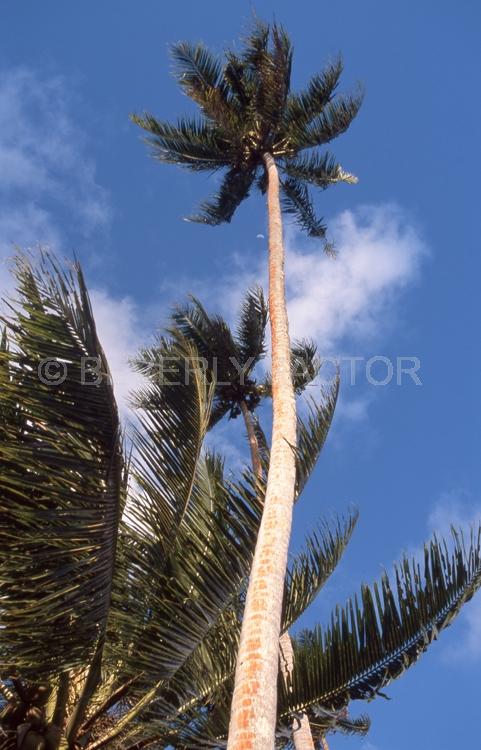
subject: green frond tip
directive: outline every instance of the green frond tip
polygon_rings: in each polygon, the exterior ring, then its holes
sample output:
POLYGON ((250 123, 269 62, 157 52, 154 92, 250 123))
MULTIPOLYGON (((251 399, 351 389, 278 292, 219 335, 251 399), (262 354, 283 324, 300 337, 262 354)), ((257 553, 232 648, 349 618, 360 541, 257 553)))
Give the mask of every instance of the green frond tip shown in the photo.
POLYGON ((200 207, 201 213, 186 217, 186 221, 212 225, 214 226, 223 223, 229 223, 239 205, 248 197, 255 175, 252 170, 234 169, 230 169, 226 174, 222 182, 218 193, 210 200, 203 202, 200 207))
POLYGON ((285 212, 294 216, 296 223, 311 237, 320 238, 324 238, 326 233, 326 227, 321 220, 317 219, 314 208, 308 189, 304 183, 294 178, 290 178, 282 182, 282 206, 285 212))
POLYGON ((453 543, 451 552, 444 540, 435 537, 424 547, 424 558, 422 562, 405 558, 394 567, 394 584, 385 573, 379 582, 371 586, 362 586, 360 596, 353 597, 342 607, 335 607, 329 627, 303 631, 294 642, 295 666, 291 693, 283 695, 284 712, 308 710, 313 706, 340 708, 355 699, 369 700, 416 662, 444 628, 450 625, 464 605, 481 586, 481 527, 471 531, 470 544, 466 547, 461 533, 453 531, 453 543))

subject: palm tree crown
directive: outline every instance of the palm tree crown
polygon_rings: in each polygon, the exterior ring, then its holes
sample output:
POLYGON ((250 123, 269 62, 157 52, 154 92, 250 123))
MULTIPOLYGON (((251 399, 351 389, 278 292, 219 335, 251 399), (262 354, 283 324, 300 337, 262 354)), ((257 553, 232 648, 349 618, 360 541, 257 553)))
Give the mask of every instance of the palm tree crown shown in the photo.
POLYGON ((214 225, 230 221, 236 209, 255 186, 264 194, 267 186, 266 154, 274 158, 280 170, 283 207, 310 236, 325 237, 326 227, 315 215, 308 184, 324 189, 336 182, 356 183, 356 178, 343 170, 330 153, 319 153, 318 149, 345 132, 358 112, 362 101, 362 93, 339 96, 336 90, 343 68, 340 58, 327 66, 323 72, 312 77, 306 89, 298 93, 291 93, 292 45, 283 27, 257 22, 240 54, 227 50, 224 65, 202 45, 179 42, 172 47, 175 75, 182 89, 200 108, 200 118, 182 118, 175 124, 160 121, 150 114, 132 115, 132 120, 150 134, 149 142, 157 159, 196 171, 226 170, 217 195, 201 204, 201 211, 188 220, 214 225))

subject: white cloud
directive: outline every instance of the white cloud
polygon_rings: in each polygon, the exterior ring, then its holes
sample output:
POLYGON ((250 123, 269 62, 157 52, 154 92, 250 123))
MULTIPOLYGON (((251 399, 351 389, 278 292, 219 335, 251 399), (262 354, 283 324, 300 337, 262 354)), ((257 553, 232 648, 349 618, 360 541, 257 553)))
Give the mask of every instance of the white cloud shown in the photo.
MULTIPOLYGON (((77 237, 87 237, 108 227, 111 215, 107 193, 96 181, 94 161, 87 155, 87 146, 82 131, 76 126, 71 109, 71 88, 59 77, 45 78, 30 70, 16 69, 0 73, 0 297, 13 292, 13 280, 8 271, 9 259, 17 247, 24 249, 41 246, 55 249, 61 256, 70 240, 69 230, 74 227, 77 237)), ((128 367, 127 361, 142 343, 139 339, 144 329, 138 308, 129 298, 116 299, 102 289, 93 289, 91 296, 100 338, 108 357, 113 375, 115 389, 121 408, 125 408, 128 392, 141 381, 128 367)))
MULTIPOLYGON (((329 223, 338 253, 335 260, 325 255, 321 242, 309 239, 291 225, 287 227, 285 240, 286 250, 286 285, 289 313, 291 338, 312 337, 317 341, 323 354, 336 354, 348 344, 376 337, 385 330, 387 317, 392 316, 396 295, 417 278, 421 262, 428 251, 419 232, 401 209, 393 205, 364 207, 342 212, 329 223)), ((227 314, 236 311, 246 287, 259 282, 265 287, 267 258, 264 254, 254 270, 245 271, 242 258, 236 257, 238 268, 235 275, 229 274, 230 285, 223 284, 224 290, 230 286, 230 291, 223 303, 227 314)))
MULTIPOLYGON (((77 237, 88 237, 95 231, 107 227, 111 217, 107 193, 96 181, 94 162, 86 154, 85 140, 71 113, 71 91, 60 77, 45 78, 28 69, 5 70, 0 76, 0 263, 13 252, 13 246, 34 247, 40 244, 58 248, 71 238, 66 232, 74 229, 77 237)), ((1 263, 0 291, 4 293, 6 273, 1 263)))
POLYGON ((131 369, 128 363, 129 358, 135 355, 141 346, 146 343, 146 337, 149 333, 142 321, 142 312, 132 299, 126 297, 118 299, 111 296, 107 291, 100 289, 93 289, 90 293, 95 321, 99 338, 108 360, 112 375, 115 395, 121 411, 125 416, 128 412, 128 402, 131 391, 141 385, 142 377, 131 369))
POLYGON ((338 251, 337 259, 328 258, 318 246, 313 250, 306 250, 309 246, 299 233, 287 232, 287 284, 291 330, 293 337, 310 336, 317 340, 324 353, 336 353, 343 344, 376 336, 383 331, 386 316, 393 313, 392 306, 396 294, 416 278, 421 260, 426 250, 418 233, 400 209, 392 206, 381 206, 343 212, 331 222, 331 229, 338 251))

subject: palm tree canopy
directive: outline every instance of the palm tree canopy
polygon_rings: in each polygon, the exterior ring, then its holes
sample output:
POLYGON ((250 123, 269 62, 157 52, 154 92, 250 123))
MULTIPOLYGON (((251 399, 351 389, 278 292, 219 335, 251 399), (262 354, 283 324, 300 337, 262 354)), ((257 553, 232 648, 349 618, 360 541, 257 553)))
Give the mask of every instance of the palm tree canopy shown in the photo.
POLYGON ((337 182, 355 183, 357 178, 345 171, 329 152, 320 153, 318 149, 345 132, 358 112, 362 101, 362 92, 339 96, 337 88, 343 68, 341 58, 337 59, 312 78, 304 90, 297 93, 291 91, 292 44, 282 26, 257 22, 246 40, 240 54, 228 49, 223 63, 203 45, 180 42, 172 46, 175 76, 183 92, 199 106, 199 118, 182 118, 175 124, 160 121, 150 114, 132 115, 132 120, 149 133, 148 142, 156 159, 195 171, 225 171, 217 195, 201 204, 200 212, 188 220, 214 225, 230 221, 236 209, 254 187, 265 193, 267 182, 265 156, 269 153, 274 158, 282 174, 283 207, 310 236, 325 237, 326 226, 316 217, 308 185, 324 189, 337 182))
MULTIPOLYGON (((154 345, 144 349, 132 360, 133 366, 140 372, 146 375, 158 373, 162 363, 168 361, 171 343, 187 341, 197 349, 199 359, 191 363, 194 368, 203 369, 210 382, 216 382, 209 427, 211 428, 226 415, 235 419, 240 413, 240 404, 243 400, 251 412, 255 411, 263 398, 271 396, 271 380, 268 374, 255 372, 257 366, 266 355, 266 331, 268 319, 268 309, 262 289, 256 286, 247 292, 242 302, 235 333, 222 316, 209 314, 198 298, 190 297, 190 303, 176 308, 172 314, 170 323, 154 345)), ((291 350, 293 384, 297 395, 301 394, 319 373, 321 362, 314 342, 305 339, 293 342, 291 350)), ((136 399, 136 406, 143 405, 136 399)), ((332 405, 332 413, 335 405, 335 399, 332 405)))

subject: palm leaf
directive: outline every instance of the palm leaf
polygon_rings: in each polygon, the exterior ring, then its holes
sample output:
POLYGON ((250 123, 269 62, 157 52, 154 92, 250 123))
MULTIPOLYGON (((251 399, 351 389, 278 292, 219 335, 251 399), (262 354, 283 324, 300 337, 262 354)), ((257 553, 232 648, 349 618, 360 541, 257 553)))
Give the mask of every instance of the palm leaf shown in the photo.
POLYGON ((384 574, 379 584, 362 587, 359 601, 357 597, 349 600, 344 607, 337 607, 332 616, 330 627, 304 631, 294 642, 296 666, 292 684, 292 693, 283 695, 281 713, 306 710, 313 706, 332 708, 344 706, 349 700, 373 698, 388 684, 416 662, 444 628, 451 624, 461 608, 473 595, 481 584, 481 529, 472 532, 469 546, 466 550, 461 534, 453 531, 454 546, 450 553, 444 540, 433 539, 424 549, 424 565, 406 558, 394 567, 395 584, 384 574))
POLYGON ((252 365, 256 364, 258 361, 264 357, 266 352, 265 341, 266 330, 268 318, 268 309, 266 301, 264 297, 263 291, 259 286, 248 291, 242 303, 241 311, 236 333, 238 350, 244 365, 248 360, 252 360, 252 365))
POLYGON ((122 503, 122 455, 119 424, 107 362, 98 340, 83 276, 77 264, 69 274, 59 269, 53 257, 44 253, 37 267, 25 257, 17 258, 15 270, 20 301, 11 308, 12 317, 5 321, 11 343, 10 350, 2 349, 0 373, 0 410, 4 416, 0 444, 2 517, 0 527, 0 544, 4 553, 0 569, 1 598, 2 660, 6 673, 18 672, 37 681, 56 672, 83 665, 101 645, 109 610, 119 519, 122 503), (55 384, 41 373, 47 363, 63 376, 55 384))
POLYGON ((230 222, 235 211, 243 200, 247 198, 255 177, 255 170, 233 167, 226 174, 220 186, 219 192, 211 199, 200 204, 200 213, 192 216, 188 217, 188 221, 206 224, 214 226, 223 223, 230 222))
POLYGON ((317 115, 305 128, 299 130, 294 137, 297 148, 301 149, 319 146, 330 142, 346 131, 358 113, 363 100, 363 95, 361 93, 351 96, 339 96, 325 107, 321 114, 317 115))
POLYGON ((282 205, 283 209, 286 213, 294 216, 297 224, 312 237, 325 237, 326 231, 326 227, 321 220, 316 218, 311 198, 308 189, 305 184, 298 180, 293 178, 289 178, 286 180, 282 181, 282 205))
POLYGON ((286 119, 288 124, 287 127, 296 129, 305 128, 314 118, 320 114, 331 100, 334 94, 344 67, 340 57, 324 70, 322 74, 318 74, 312 77, 305 91, 290 95, 287 104, 286 119))
POLYGON ((298 418, 296 465, 297 469, 296 478, 296 497, 300 496, 306 485, 316 464, 330 428, 336 406, 339 390, 339 379, 337 378, 329 389, 324 390, 322 400, 318 403, 311 398, 308 402, 308 414, 306 419, 298 418))
POLYGON ((289 629, 292 625, 306 610, 314 600, 336 567, 343 553, 349 542, 359 515, 355 513, 344 519, 338 520, 333 526, 324 522, 306 536, 303 548, 296 556, 287 571, 285 596, 283 614, 283 631, 289 629))
POLYGON ((283 170, 288 176, 297 180, 304 180, 324 190, 331 185, 340 182, 345 182, 350 184, 354 184, 358 181, 356 177, 344 171, 331 154, 326 153, 322 156, 315 153, 307 156, 302 154, 292 159, 286 160, 283 165, 283 170))
POLYGON ((179 120, 176 125, 159 121, 147 112, 143 117, 138 115, 131 114, 131 120, 150 134, 147 143, 151 149, 154 157, 159 161, 185 167, 195 171, 207 170, 212 171, 229 165, 231 157, 229 146, 218 131, 206 122, 184 118, 179 120))
POLYGON ((306 388, 318 376, 321 366, 321 361, 317 353, 317 345, 311 340, 304 339, 293 342, 291 349, 291 363, 293 375, 293 384, 296 394, 300 395, 306 388))

